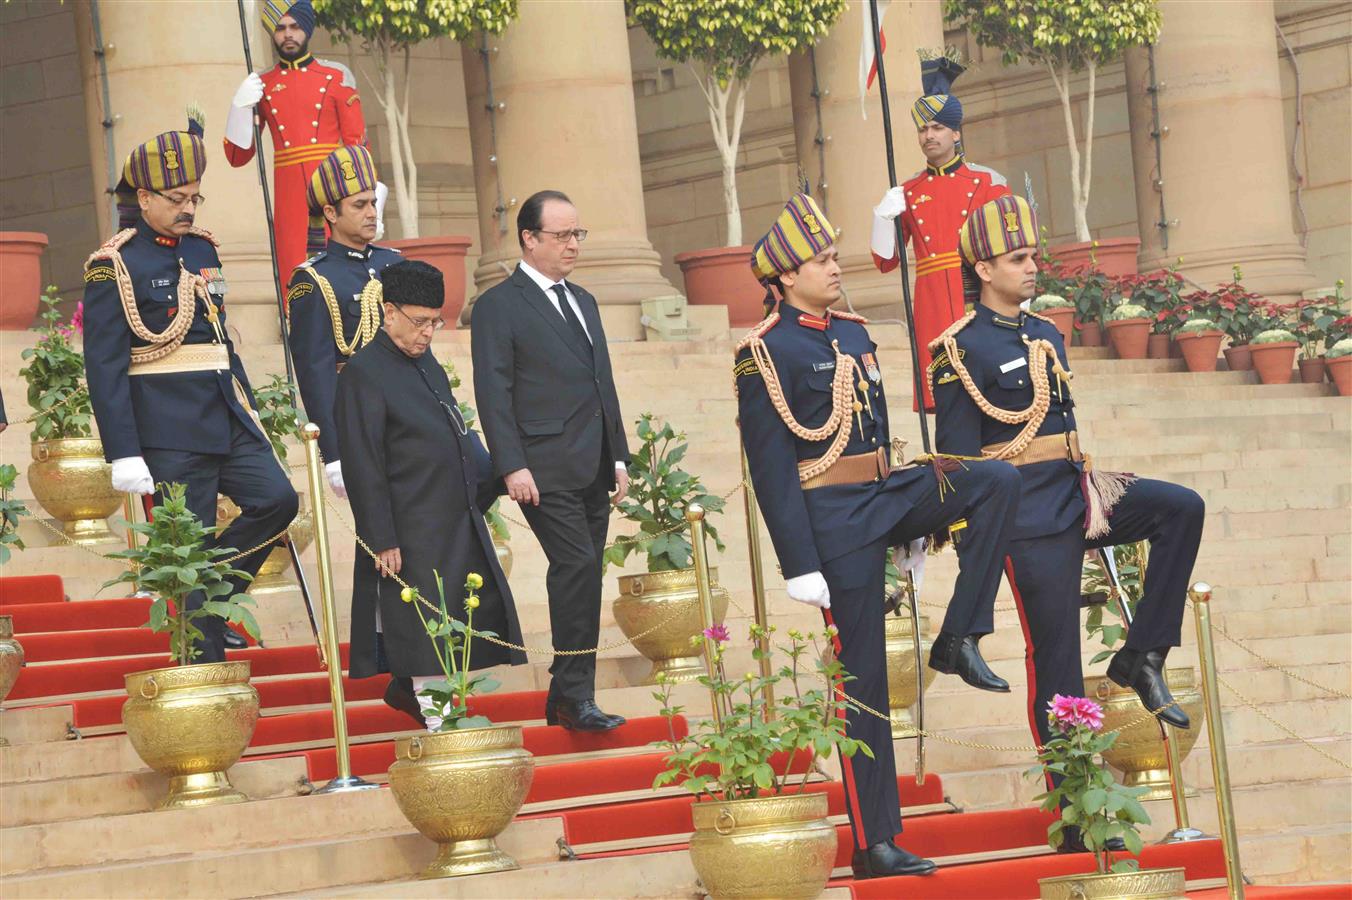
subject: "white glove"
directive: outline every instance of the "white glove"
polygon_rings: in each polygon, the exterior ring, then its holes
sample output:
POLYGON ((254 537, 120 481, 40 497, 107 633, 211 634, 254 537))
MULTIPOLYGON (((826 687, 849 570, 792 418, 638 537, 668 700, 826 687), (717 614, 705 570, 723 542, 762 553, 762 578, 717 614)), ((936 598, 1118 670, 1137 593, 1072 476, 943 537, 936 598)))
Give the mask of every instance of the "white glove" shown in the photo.
POLYGON ((325 464, 325 473, 328 481, 335 494, 342 499, 346 499, 347 495, 342 473, 340 460, 336 460, 325 464))
POLYGON ((264 97, 265 87, 262 78, 256 73, 250 73, 241 83, 237 90, 232 102, 234 108, 251 109, 264 97))
POLYGON ((895 559, 895 563, 902 574, 910 572, 915 591, 919 591, 923 581, 923 574, 925 563, 925 539, 921 537, 914 540, 904 547, 898 549, 895 559))
POLYGON ((375 190, 375 200, 377 216, 377 227, 375 240, 378 241, 382 239, 385 231, 384 220, 384 212, 389 192, 388 186, 382 182, 378 181, 375 190))
POLYGON ((873 254, 882 260, 891 260, 897 255, 896 236, 894 220, 907 209, 903 188, 894 186, 886 192, 875 209, 870 238, 870 247, 873 254))
POLYGON ((874 215, 887 220, 892 220, 907 210, 907 207, 903 187, 897 186, 891 188, 884 194, 879 203, 874 209, 874 215))
POLYGON ((791 599, 822 609, 830 609, 830 596, 828 586, 821 572, 817 571, 788 579, 786 583, 787 591, 791 599))
POLYGON ((111 476, 112 486, 116 491, 141 495, 152 494, 154 490, 154 480, 143 458, 137 456, 116 459, 111 462, 112 472, 111 476))
POLYGON ((254 108, 264 95, 265 88, 261 77, 255 73, 250 73, 241 83, 232 102, 225 125, 225 139, 241 149, 248 149, 253 146, 254 130, 254 108))

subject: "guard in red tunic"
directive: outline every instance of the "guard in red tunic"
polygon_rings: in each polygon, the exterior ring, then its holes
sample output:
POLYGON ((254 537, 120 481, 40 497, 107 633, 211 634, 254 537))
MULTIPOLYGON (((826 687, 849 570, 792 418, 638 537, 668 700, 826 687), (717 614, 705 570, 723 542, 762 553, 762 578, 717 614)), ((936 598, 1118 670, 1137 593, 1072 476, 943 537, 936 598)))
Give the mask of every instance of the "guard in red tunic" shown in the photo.
MULTIPOLYGON (((962 106, 958 98, 949 93, 953 81, 965 70, 954 59, 943 56, 922 61, 921 72, 924 95, 916 101, 910 113, 918 131, 919 145, 927 160, 926 168, 887 192, 875 209, 871 245, 875 265, 884 273, 897 267, 899 260, 893 221, 900 214, 904 239, 911 242, 916 262, 913 304, 920 364, 928 369, 932 360, 927 345, 964 314, 961 262, 958 250, 958 232, 970 214, 987 202, 1010 193, 1005 179, 997 171, 965 161, 961 140, 962 106)), ((929 377, 922 379, 925 411, 935 410, 929 377)))
MULTIPOLYGON (((271 132, 274 154, 274 223, 278 269, 284 279, 307 258, 306 248, 308 211, 306 193, 312 173, 327 156, 343 145, 366 145, 366 128, 353 73, 341 63, 317 59, 309 52, 308 43, 316 22, 311 0, 261 0, 261 19, 270 32, 281 61, 266 73, 248 75, 238 89, 226 122, 224 144, 227 159, 234 168, 246 165, 254 158, 254 117, 255 113, 271 132)), ((384 185, 378 187, 378 206, 383 207, 384 185)))

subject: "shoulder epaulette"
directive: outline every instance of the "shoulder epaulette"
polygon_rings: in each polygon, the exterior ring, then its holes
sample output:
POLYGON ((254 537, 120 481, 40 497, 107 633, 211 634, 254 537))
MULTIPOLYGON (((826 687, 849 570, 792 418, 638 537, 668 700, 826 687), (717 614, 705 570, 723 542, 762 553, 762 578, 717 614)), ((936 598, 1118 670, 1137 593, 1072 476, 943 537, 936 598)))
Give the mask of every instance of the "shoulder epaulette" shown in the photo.
POLYGON ((113 258, 128 241, 135 235, 136 230, 133 226, 120 231, 106 241, 88 257, 84 266, 88 268, 97 260, 105 260, 113 258))
POLYGON ((355 88, 357 87, 356 79, 350 68, 343 63, 328 59, 316 58, 316 62, 321 65, 337 70, 342 73, 342 77, 341 84, 346 87, 355 88))
POLYGON ((209 242, 215 247, 220 247, 219 242, 212 233, 202 228, 194 226, 190 229, 189 234, 196 237, 203 239, 209 242))
POLYGON ((295 268, 298 270, 311 265, 325 258, 327 254, 327 250, 321 250, 301 263, 295 268))
POLYGON ((1055 322, 1049 318, 1039 313, 1030 310, 1025 313, 1030 317, 1038 319, 1055 327, 1055 322))
POLYGON ((968 167, 967 168, 977 173, 983 173, 989 176, 992 185, 1001 186, 1007 186, 1008 182, 1002 174, 992 168, 968 162, 964 164, 968 167))
POLYGON ((853 322, 863 325, 868 324, 868 319, 865 317, 856 313, 831 309, 828 313, 830 317, 853 322))
POLYGON ((735 354, 740 353, 745 348, 758 341, 778 323, 780 319, 779 311, 776 309, 750 330, 739 340, 734 350, 735 354))
POLYGON ((937 351, 949 337, 954 337, 969 324, 975 319, 975 311, 972 310, 956 321, 937 337, 928 344, 928 348, 932 354, 937 351))

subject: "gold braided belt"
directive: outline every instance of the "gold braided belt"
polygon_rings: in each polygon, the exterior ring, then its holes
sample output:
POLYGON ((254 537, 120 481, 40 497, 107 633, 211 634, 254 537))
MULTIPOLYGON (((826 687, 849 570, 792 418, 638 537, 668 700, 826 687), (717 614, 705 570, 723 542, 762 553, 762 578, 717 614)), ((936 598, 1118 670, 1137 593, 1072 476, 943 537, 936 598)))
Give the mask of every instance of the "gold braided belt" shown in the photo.
POLYGON ((819 466, 821 459, 802 460, 798 464, 802 489, 806 490, 828 486, 867 483, 884 480, 892 470, 889 448, 880 447, 871 452, 840 456, 823 471, 806 478, 801 478, 802 473, 819 466))
POLYGON ((229 370, 230 364, 228 349, 224 344, 210 343, 212 344, 182 344, 167 354, 155 359, 144 361, 133 360, 129 366, 128 375, 133 376, 208 371, 220 371, 229 370))
POLYGON ((989 445, 982 448, 983 455, 992 458, 1003 458, 1015 467, 1056 460, 1067 460, 1073 462, 1083 462, 1085 458, 1080 449, 1077 430, 1064 433, 1036 437, 1029 441, 1023 450, 1009 457, 1001 457, 1000 452, 1009 445, 1005 443, 989 445))

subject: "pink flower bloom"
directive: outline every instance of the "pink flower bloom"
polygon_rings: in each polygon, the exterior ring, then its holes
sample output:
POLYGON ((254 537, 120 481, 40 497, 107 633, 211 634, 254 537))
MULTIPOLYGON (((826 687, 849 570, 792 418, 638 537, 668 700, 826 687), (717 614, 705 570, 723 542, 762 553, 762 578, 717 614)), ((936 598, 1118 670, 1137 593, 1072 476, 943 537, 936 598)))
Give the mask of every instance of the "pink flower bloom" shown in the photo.
POLYGON ((71 319, 70 326, 75 333, 79 334, 83 334, 83 321, 84 317, 83 310, 83 301, 79 301, 71 319))
POLYGON ((730 633, 724 624, 716 624, 704 629, 703 633, 706 638, 720 644, 727 642, 730 638, 730 633))
POLYGON ((1077 726, 1083 725, 1094 731, 1101 730, 1103 723, 1103 709, 1095 702, 1086 698, 1064 696, 1057 693, 1048 704, 1049 717, 1060 730, 1067 733, 1077 726))

